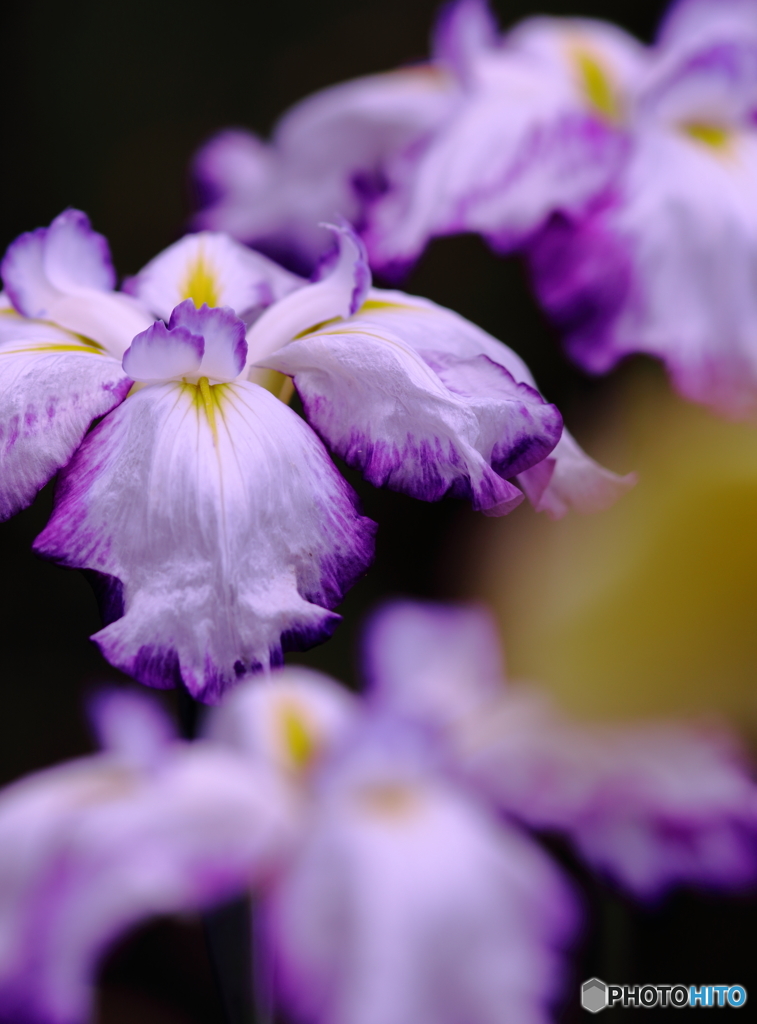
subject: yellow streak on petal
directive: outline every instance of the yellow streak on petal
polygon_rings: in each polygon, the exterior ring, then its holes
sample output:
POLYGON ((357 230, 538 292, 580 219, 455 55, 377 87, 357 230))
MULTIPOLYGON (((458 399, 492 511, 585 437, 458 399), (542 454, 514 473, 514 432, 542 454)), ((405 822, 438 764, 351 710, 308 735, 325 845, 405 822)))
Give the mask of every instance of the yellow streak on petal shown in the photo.
POLYGON ((180 287, 181 299, 192 299, 196 308, 200 308, 204 302, 210 307, 215 307, 219 305, 219 295, 220 291, 217 271, 206 258, 201 246, 194 260, 189 264, 184 282, 180 287))
POLYGON ((620 99, 611 77, 606 68, 598 57, 589 50, 581 46, 575 46, 572 50, 572 57, 578 71, 582 90, 586 99, 591 106, 610 121, 619 121, 622 116, 622 109, 620 99))
POLYGON ((282 701, 278 706, 278 725, 282 742, 286 753, 296 769, 301 771, 309 766, 318 753, 320 745, 316 734, 302 709, 293 701, 282 701))
POLYGON ((381 300, 375 300, 371 299, 364 302, 357 312, 356 317, 363 313, 373 310, 392 309, 412 309, 417 308, 410 305, 381 300))
POLYGON ((291 378, 278 371, 255 367, 251 373, 250 379, 256 384, 268 391, 285 404, 289 404, 294 393, 294 385, 291 378))
POLYGON ((216 410, 215 406, 216 402, 213 390, 207 377, 201 377, 196 385, 208 419, 209 424, 214 438, 214 442, 217 442, 216 410))
POLYGON ((296 334, 292 340, 296 340, 304 337, 330 324, 337 323, 343 319, 340 317, 334 317, 312 325, 309 327, 296 334))
POLYGON ((728 148, 732 140, 733 134, 728 128, 718 124, 703 122, 689 122, 681 125, 682 131, 691 138, 715 150, 724 150, 728 148))
POLYGON ((90 344, 44 343, 26 346, 18 349, 3 349, 1 354, 16 354, 32 352, 38 352, 42 353, 51 352, 83 352, 91 354, 103 355, 103 349, 93 344, 90 344))

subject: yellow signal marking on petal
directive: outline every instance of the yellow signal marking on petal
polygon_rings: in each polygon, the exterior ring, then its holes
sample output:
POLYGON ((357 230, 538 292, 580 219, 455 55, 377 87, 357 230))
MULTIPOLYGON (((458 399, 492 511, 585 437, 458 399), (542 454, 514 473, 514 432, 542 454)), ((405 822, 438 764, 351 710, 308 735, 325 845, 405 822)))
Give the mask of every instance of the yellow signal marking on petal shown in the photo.
POLYGON ((309 766, 317 754, 320 745, 317 737, 306 717, 299 706, 294 701, 282 701, 278 707, 278 724, 282 741, 286 752, 294 767, 298 770, 302 770, 309 766))
POLYGON ((402 304, 388 301, 371 299, 365 301, 358 310, 356 315, 373 310, 390 309, 406 309, 417 308, 406 304, 402 304))
POLYGON ((722 150, 728 147, 732 139, 732 131, 721 125, 704 122, 689 122, 681 125, 683 132, 691 138, 713 149, 722 150))
POLYGON ((217 440, 217 431, 215 413, 215 400, 212 388, 207 377, 201 377, 198 382, 197 386, 208 420, 214 440, 217 440))
POLYGON ((100 355, 104 354, 104 351, 101 347, 94 344, 84 344, 48 343, 43 342, 36 345, 31 345, 18 349, 4 349, 1 354, 18 354, 32 352, 83 352, 100 355))
POLYGON ((214 267, 206 258, 201 246, 196 256, 187 268, 187 273, 180 291, 182 299, 192 299, 196 308, 200 308, 205 303, 210 307, 215 307, 220 304, 219 299, 218 274, 214 267))
POLYGON ((334 317, 329 319, 328 319, 312 325, 296 334, 292 340, 297 340, 306 336, 328 325, 339 322, 344 318, 340 317, 334 317))
POLYGON ((588 49, 576 45, 572 50, 572 57, 578 71, 582 90, 586 99, 592 107, 611 121, 621 120, 622 112, 620 100, 611 78, 600 59, 588 49))

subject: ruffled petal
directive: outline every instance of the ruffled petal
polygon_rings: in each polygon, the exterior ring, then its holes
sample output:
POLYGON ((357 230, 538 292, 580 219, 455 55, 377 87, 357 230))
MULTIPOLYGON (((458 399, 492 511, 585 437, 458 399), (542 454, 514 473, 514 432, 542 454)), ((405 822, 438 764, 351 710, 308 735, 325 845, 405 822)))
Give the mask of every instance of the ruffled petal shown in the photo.
POLYGON ((301 667, 290 667, 274 672, 269 676, 239 686, 211 715, 206 732, 211 739, 234 748, 258 761, 262 761, 277 771, 300 778, 318 769, 326 758, 332 756, 354 729, 361 712, 357 698, 342 686, 325 675, 301 667))
POLYGON ((415 260, 431 237, 466 231, 479 231, 503 252, 521 245, 557 210, 578 216, 613 179, 625 159, 627 143, 619 124, 630 102, 624 91, 632 64, 639 76, 644 65, 640 44, 612 26, 582 20, 531 19, 506 37, 506 45, 481 51, 470 72, 468 94, 455 111, 424 145, 401 154, 388 168, 389 189, 371 210, 366 240, 373 264, 395 274, 415 260))
POLYGON ((30 1024, 83 1024, 91 1016, 95 974, 100 957, 115 939, 148 917, 200 909, 239 893, 258 880, 291 843, 297 818, 290 794, 276 778, 230 752, 200 744, 174 744, 165 760, 147 773, 111 754, 59 766, 21 781, 0 795, 0 1018, 30 1024))
POLYGON ((341 216, 360 226, 367 203, 383 188, 383 167, 389 155, 400 151, 440 123, 459 93, 455 79, 438 66, 428 65, 360 78, 323 90, 293 107, 277 125, 271 146, 244 132, 224 133, 209 142, 196 159, 196 171, 211 203, 197 218, 201 226, 228 231, 236 237, 297 262, 308 272, 315 267, 330 241, 320 224, 341 216))
MULTIPOLYGON (((519 382, 507 368, 476 346, 458 325, 462 318, 422 300, 375 291, 356 317, 345 324, 328 325, 288 345, 261 364, 293 376, 309 421, 333 450, 378 486, 387 486, 426 500, 438 500, 446 494, 469 497, 476 508, 507 512, 523 498, 520 492, 506 480, 546 457, 559 439, 562 426, 561 415, 528 384, 519 382)), ((493 350, 506 348, 489 337, 493 350)))
POLYGON ((461 792, 404 761, 393 747, 365 754, 365 744, 358 758, 329 779, 316 819, 276 887, 268 905, 268 930, 283 996, 299 1018, 332 1024, 400 1024, 410 1021, 455 1024, 460 1020, 493 1024, 507 1017, 522 1024, 548 1024, 549 1003, 561 983, 557 950, 571 929, 574 905, 563 881, 536 845, 509 826, 495 822, 461 792))
POLYGON ((249 348, 248 361, 252 364, 257 364, 302 333, 322 324, 351 316, 362 304, 371 284, 371 274, 362 242, 347 223, 338 226, 327 225, 336 234, 337 246, 335 257, 325 276, 290 295, 265 311, 250 329, 247 336, 249 348))
POLYGON ((93 421, 109 412, 125 398, 131 383, 118 362, 80 339, 50 326, 27 321, 15 324, 16 317, 6 317, 13 322, 12 330, 3 314, 0 321, 0 392, 0 519, 6 519, 31 503, 37 493, 59 469, 68 463, 93 421))
POLYGON ((137 275, 126 282, 124 287, 156 315, 167 321, 173 308, 190 298, 198 308, 203 304, 210 306, 228 306, 241 316, 270 305, 304 284, 303 280, 262 255, 239 244, 225 234, 206 231, 186 236, 170 246, 147 264, 137 275))
POLYGON ((186 329, 205 340, 199 372, 214 381, 230 381, 239 376, 245 365, 248 349, 243 321, 236 316, 233 310, 227 307, 209 309, 206 304, 197 309, 192 299, 187 299, 172 311, 169 326, 173 332, 177 327, 186 329))
POLYGON ((113 292, 114 275, 106 239, 92 230, 85 214, 75 210, 66 210, 50 226, 22 235, 10 245, 0 267, 5 287, 16 309, 28 317, 48 320, 97 342, 120 358, 135 335, 149 326, 152 318, 132 297, 113 292))
POLYGON ((517 480, 537 512, 546 511, 551 519, 560 519, 572 509, 582 514, 595 513, 609 508, 628 490, 636 484, 638 478, 634 472, 621 476, 605 468, 592 459, 583 451, 569 432, 564 429, 560 440, 548 459, 517 476, 517 480))
POLYGON ((615 201, 576 225, 553 225, 532 249, 532 263, 536 285, 543 303, 566 332, 569 353, 591 372, 605 372, 626 354, 640 350, 664 359, 680 393, 732 417, 755 416, 757 409, 757 297, 752 283, 757 272, 757 209, 753 185, 757 172, 757 135, 752 131, 731 132, 722 145, 713 145, 679 130, 651 126, 638 138, 636 152, 615 201))
POLYGON ((246 673, 279 662, 283 649, 311 644, 330 635, 339 618, 331 610, 372 559, 374 524, 356 513, 353 493, 337 472, 314 433, 290 409, 259 387, 242 382, 208 387, 176 383, 144 387, 95 428, 63 475, 52 518, 34 545, 39 553, 68 565, 89 568, 117 579, 122 584, 123 616, 105 627, 94 638, 109 661, 141 682, 165 688, 181 682, 196 696, 211 703, 246 673))
POLYGON ((477 734, 468 736, 468 766, 473 778, 501 808, 534 828, 565 832, 588 862, 640 896, 652 899, 674 884, 702 884, 735 889, 752 881, 757 873, 757 789, 726 738, 671 725, 585 727, 562 719, 545 702, 525 692, 503 699, 499 711, 489 708, 477 734))
POLYGON ((204 338, 186 328, 172 325, 170 330, 163 321, 156 321, 151 327, 134 338, 122 361, 124 371, 135 381, 151 383, 180 378, 199 371, 205 348, 204 338))
POLYGON ((491 705, 502 695, 504 676, 500 643, 494 623, 484 608, 466 608, 401 601, 389 604, 371 618, 364 644, 364 669, 370 684, 369 696, 372 706, 382 713, 408 720, 426 728, 433 727, 446 734, 491 705))

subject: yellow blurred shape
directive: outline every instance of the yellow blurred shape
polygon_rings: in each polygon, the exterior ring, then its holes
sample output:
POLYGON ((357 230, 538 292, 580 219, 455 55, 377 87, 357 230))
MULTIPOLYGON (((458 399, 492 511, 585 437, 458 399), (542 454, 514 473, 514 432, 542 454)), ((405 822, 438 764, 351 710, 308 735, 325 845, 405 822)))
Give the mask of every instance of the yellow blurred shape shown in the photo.
POLYGON ((470 591, 492 603, 502 626, 511 676, 545 684, 564 707, 585 718, 618 718, 719 713, 757 738, 757 426, 723 421, 674 395, 658 368, 644 362, 625 368, 614 406, 591 438, 583 438, 587 450, 614 469, 639 471, 639 484, 606 513, 552 522, 521 506, 513 516, 486 522, 474 542, 470 591))

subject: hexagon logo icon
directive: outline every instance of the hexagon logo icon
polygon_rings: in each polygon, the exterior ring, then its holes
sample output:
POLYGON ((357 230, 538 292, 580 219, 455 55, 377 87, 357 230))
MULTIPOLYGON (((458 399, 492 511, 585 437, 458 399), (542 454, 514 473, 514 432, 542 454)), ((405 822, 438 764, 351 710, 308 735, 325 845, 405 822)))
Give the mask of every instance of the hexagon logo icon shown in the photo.
POLYGON ((591 978, 583 983, 581 987, 581 1004, 584 1009, 590 1012, 595 1013, 599 1012, 608 1006, 608 987, 604 982, 597 978, 591 978))

